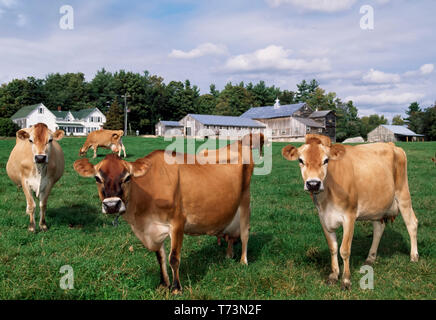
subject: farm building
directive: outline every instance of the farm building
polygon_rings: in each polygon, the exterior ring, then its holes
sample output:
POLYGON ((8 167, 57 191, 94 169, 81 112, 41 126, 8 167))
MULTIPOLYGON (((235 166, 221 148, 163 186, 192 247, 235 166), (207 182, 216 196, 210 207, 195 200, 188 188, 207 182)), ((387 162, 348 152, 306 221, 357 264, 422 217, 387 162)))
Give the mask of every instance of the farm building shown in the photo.
POLYGON ((417 134, 404 126, 394 125, 381 125, 368 133, 368 142, 386 142, 407 141, 424 141, 424 135, 417 134))
POLYGON ((253 133, 264 132, 266 126, 260 122, 251 119, 231 116, 206 115, 194 114, 187 114, 180 122, 183 126, 183 132, 185 136, 196 136, 198 137, 223 135, 228 136, 242 136, 249 133, 253 133))
POLYGON ((176 121, 165 121, 161 120, 156 124, 155 129, 155 134, 158 136, 164 136, 168 135, 172 136, 183 135, 183 125, 176 121))
POLYGON ((240 116, 242 118, 248 118, 262 122, 271 130, 272 139, 277 141, 284 140, 303 140, 307 133, 315 133, 329 136, 334 143, 336 140, 336 119, 334 111, 330 110, 315 111, 305 103, 292 104, 286 105, 280 105, 278 98, 274 106, 255 107, 250 109, 240 116))
POLYGON ((61 111, 60 108, 56 111, 49 110, 43 103, 27 106, 26 106, 18 110, 10 119, 21 128, 30 127, 38 123, 45 123, 50 130, 54 131, 57 129, 63 129, 67 135, 85 135, 93 131, 101 129, 106 121, 105 115, 97 108, 93 108, 76 111, 61 111))

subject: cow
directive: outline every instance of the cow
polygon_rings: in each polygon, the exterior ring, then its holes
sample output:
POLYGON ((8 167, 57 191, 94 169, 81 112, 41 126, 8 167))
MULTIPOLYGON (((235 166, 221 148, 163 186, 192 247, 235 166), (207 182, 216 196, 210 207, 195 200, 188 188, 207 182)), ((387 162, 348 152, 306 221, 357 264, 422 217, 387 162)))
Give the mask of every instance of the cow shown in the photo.
POLYGON ((40 214, 39 228, 43 231, 47 231, 45 216, 47 205, 47 201, 51 190, 55 183, 62 177, 64 170, 64 154, 58 142, 64 135, 64 131, 60 130, 53 132, 43 123, 38 123, 32 127, 19 130, 16 134, 16 144, 10 155, 6 166, 6 170, 9 177, 17 186, 21 186, 25 195, 27 203, 26 212, 30 217, 29 231, 35 232, 35 223, 34 214, 36 205, 33 196, 33 192, 39 198, 40 214))
POLYGON ((408 184, 407 169, 407 159, 404 150, 391 143, 377 143, 354 146, 331 144, 330 138, 321 135, 307 134, 305 144, 298 148, 291 145, 285 146, 282 150, 283 157, 288 160, 298 160, 304 184, 304 190, 309 192, 318 211, 319 217, 331 255, 331 264, 332 272, 328 278, 327 283, 332 284, 338 282, 339 270, 337 254, 338 245, 335 231, 339 226, 343 226, 343 236, 340 251, 344 266, 341 284, 341 289, 351 289, 351 284, 349 263, 355 220, 368 220, 372 222, 374 228, 372 245, 365 263, 371 265, 375 261, 379 243, 385 227, 385 223, 389 218, 392 222, 400 210, 409 234, 411 245, 410 257, 411 261, 418 261, 417 236, 418 221, 413 210, 408 184))
POLYGON ((110 149, 114 152, 118 152, 119 157, 122 149, 125 158, 126 156, 126 152, 121 138, 125 132, 122 130, 109 130, 101 129, 92 132, 88 134, 87 138, 84 144, 79 151, 79 156, 85 156, 90 147, 94 150, 93 158, 96 158, 97 154, 97 148, 100 147, 110 149))
MULTIPOLYGON (((87 158, 76 160, 73 167, 78 174, 84 177, 95 177, 103 213, 121 215, 130 225, 135 235, 148 249, 155 252, 160 266, 160 285, 171 289, 172 293, 177 294, 182 290, 179 278, 179 270, 182 243, 184 234, 193 235, 209 235, 232 239, 241 238, 242 248, 240 263, 247 264, 247 245, 249 236, 250 204, 250 183, 254 165, 253 160, 243 165, 242 161, 236 164, 227 163, 219 164, 212 163, 200 164, 195 157, 191 165, 187 158, 193 155, 160 150, 155 150, 148 155, 133 162, 124 161, 115 154, 109 154, 98 164, 92 165, 87 158), (164 241, 169 235, 171 239, 171 249, 168 259, 172 269, 173 281, 171 288, 166 268, 164 241), (174 163, 170 163, 169 158, 178 160, 174 163)), ((246 154, 248 148, 250 158, 252 145, 243 145, 242 141, 237 141, 239 153, 246 154)))

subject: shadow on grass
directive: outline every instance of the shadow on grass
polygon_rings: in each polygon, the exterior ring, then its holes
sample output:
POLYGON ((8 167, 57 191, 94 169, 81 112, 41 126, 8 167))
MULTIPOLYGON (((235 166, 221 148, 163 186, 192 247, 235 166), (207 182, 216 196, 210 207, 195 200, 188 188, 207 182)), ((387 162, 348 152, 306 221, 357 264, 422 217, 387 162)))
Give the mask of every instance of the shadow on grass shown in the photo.
MULTIPOLYGON (((232 260, 232 262, 229 266, 226 261, 226 253, 227 243, 223 240, 219 246, 216 241, 209 241, 198 250, 192 252, 186 256, 182 255, 180 269, 182 279, 185 278, 185 285, 188 277, 191 285, 194 285, 203 278, 212 265, 227 265, 227 268, 234 268, 234 263, 239 263, 241 256, 241 241, 234 245, 234 254, 232 260)), ((259 255, 262 253, 262 248, 274 237, 270 234, 262 232, 250 235, 248 243, 247 255, 249 264, 253 263, 259 259, 259 255)))
POLYGON ((63 207, 47 209, 46 217, 47 223, 49 227, 53 225, 80 229, 86 232, 90 232, 95 231, 95 228, 102 227, 104 222, 99 212, 96 212, 95 207, 90 206, 86 204, 77 204, 70 207, 63 207))

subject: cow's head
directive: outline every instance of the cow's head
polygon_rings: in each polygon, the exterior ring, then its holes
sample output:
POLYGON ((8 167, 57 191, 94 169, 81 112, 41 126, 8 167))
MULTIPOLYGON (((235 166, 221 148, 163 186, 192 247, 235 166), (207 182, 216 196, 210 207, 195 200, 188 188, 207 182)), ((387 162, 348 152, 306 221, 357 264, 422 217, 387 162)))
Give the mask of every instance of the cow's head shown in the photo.
POLYGON ((22 129, 16 132, 16 137, 22 140, 26 140, 30 143, 34 162, 38 164, 44 164, 48 163, 52 146, 52 140, 59 140, 63 138, 64 134, 64 130, 57 130, 53 133, 44 123, 39 123, 28 129, 22 129))
POLYGON ((282 150, 283 157, 288 160, 298 160, 304 182, 304 189, 312 193, 318 193, 324 190, 324 181, 327 175, 328 166, 329 160, 338 160, 344 155, 345 151, 344 146, 337 144, 332 145, 330 139, 326 136, 312 134, 308 134, 306 137, 306 142, 301 147, 297 148, 291 145, 286 146, 282 150))
POLYGON ((108 214, 123 214, 126 210, 128 202, 130 190, 130 185, 132 177, 139 177, 145 174, 149 169, 151 165, 150 161, 143 158, 139 159, 134 162, 129 162, 122 160, 117 154, 108 154, 102 161, 95 165, 92 165, 87 158, 79 159, 74 162, 74 168, 77 173, 83 177, 94 177, 97 185, 99 196, 102 202, 102 212, 108 214))

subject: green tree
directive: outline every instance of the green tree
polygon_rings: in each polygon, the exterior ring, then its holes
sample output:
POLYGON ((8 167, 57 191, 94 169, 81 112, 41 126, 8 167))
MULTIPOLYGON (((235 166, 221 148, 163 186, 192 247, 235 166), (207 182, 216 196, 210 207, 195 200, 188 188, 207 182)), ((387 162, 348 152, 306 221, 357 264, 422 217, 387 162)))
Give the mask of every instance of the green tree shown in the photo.
POLYGON ((392 119, 392 125, 404 125, 405 122, 404 121, 402 117, 400 116, 402 115, 395 115, 392 119))
POLYGON ((106 122, 103 127, 105 128, 103 129, 116 130, 123 130, 124 124, 124 120, 123 122, 124 116, 123 111, 119 106, 117 101, 115 100, 111 105, 107 113, 106 114, 106 122))
POLYGON ((11 137, 15 136, 17 131, 20 129, 17 124, 12 121, 11 119, 7 118, 0 118, 0 136, 7 137, 11 137))
POLYGON ((403 120, 405 120, 407 124, 409 129, 417 133, 422 132, 423 130, 423 126, 422 111, 420 107, 418 102, 414 102, 409 105, 409 106, 405 113, 409 116, 403 120))

